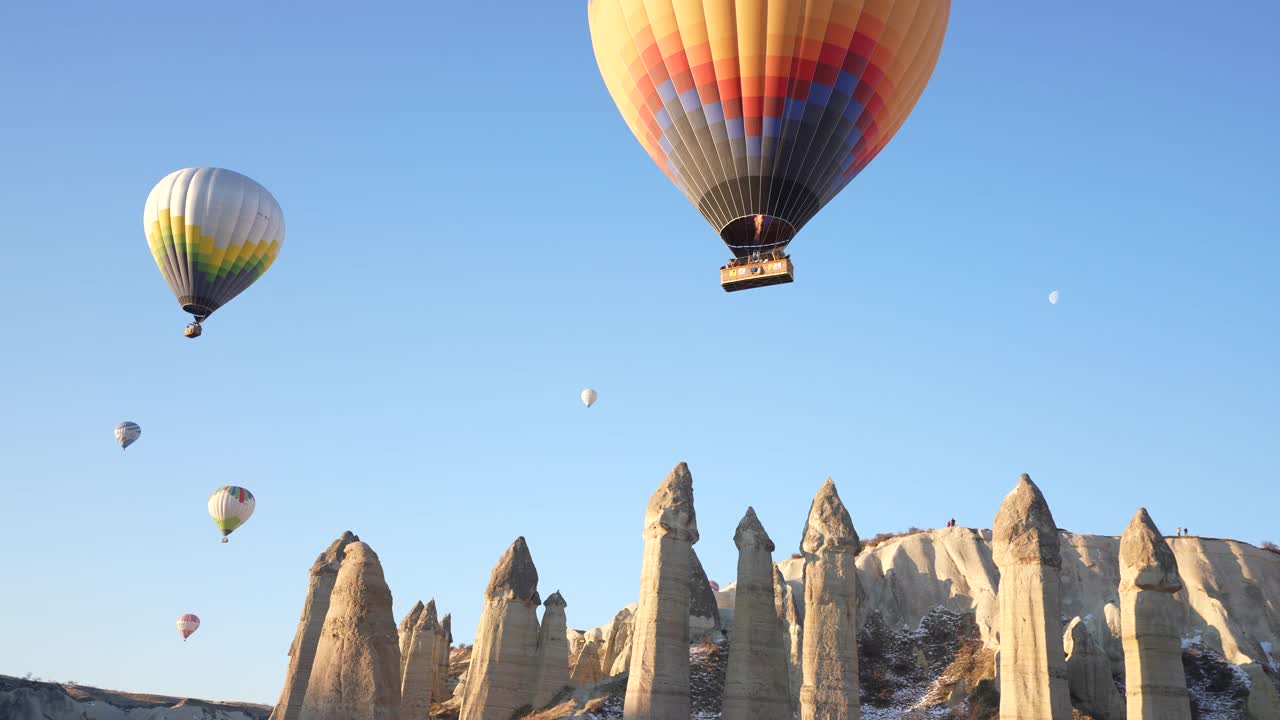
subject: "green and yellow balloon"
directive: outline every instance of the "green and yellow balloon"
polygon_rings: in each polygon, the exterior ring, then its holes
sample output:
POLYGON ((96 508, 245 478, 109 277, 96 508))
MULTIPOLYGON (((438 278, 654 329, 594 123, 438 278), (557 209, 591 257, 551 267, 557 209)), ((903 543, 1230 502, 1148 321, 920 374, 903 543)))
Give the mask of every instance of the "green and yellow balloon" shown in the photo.
POLYGON ((259 278, 274 263, 284 239, 285 227, 282 210, 273 196, 264 187, 248 177, 226 169, 202 167, 183 169, 167 175, 150 191, 144 210, 144 229, 153 258, 184 311, 195 317, 185 332, 186 337, 199 337, 204 320, 259 278))
POLYGON ((256 504, 253 494, 246 488, 235 486, 224 486, 211 493, 208 502, 208 512, 221 532, 223 544, 228 542, 228 536, 247 521, 254 511, 256 504))

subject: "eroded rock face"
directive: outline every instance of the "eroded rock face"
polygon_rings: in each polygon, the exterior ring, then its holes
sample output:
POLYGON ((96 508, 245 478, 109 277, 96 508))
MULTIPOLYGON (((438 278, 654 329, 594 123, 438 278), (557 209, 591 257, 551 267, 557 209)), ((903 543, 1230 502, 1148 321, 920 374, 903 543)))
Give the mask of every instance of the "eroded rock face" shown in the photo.
POLYGON ((472 654, 463 695, 459 720, 509 720, 519 710, 531 705, 533 676, 538 634, 537 607, 541 601, 537 592, 538 575, 524 537, 519 537, 505 552, 492 572, 472 654))
POLYGON ((862 546, 848 512, 838 496, 834 482, 829 478, 819 491, 812 504, 804 531, 801 547, 804 557, 804 575, 805 591, 801 690, 799 698, 801 720, 856 720, 860 717, 858 660, 857 653, 857 581, 855 559, 862 546))
POLYGON ((646 511, 644 537, 645 543, 639 594, 632 638, 632 652, 624 706, 624 720, 667 720, 690 717, 689 620, 692 546, 699 538, 693 500, 692 479, 686 464, 680 462, 654 492, 646 511))
POLYGON ((1000 572, 999 597, 999 642, 1000 716, 1002 720, 1072 720, 1072 710, 1061 633, 1060 551, 1057 528, 1044 497, 1028 475, 1023 474, 1014 490, 1004 499, 993 525, 993 555, 1000 572))
POLYGON ((439 628, 436 605, 433 599, 414 615, 411 610, 410 616, 414 617, 414 624, 408 631, 408 639, 403 645, 405 654, 402 662, 403 670, 401 684, 401 720, 429 720, 435 676, 438 665, 436 653, 437 649, 436 640, 439 628))
POLYGON ((425 605, 419 599, 412 607, 402 620, 397 629, 401 662, 401 674, 403 678, 405 666, 409 656, 409 644, 412 638, 413 630, 419 618, 425 609, 425 605))
POLYGON ((367 544, 357 541, 347 545, 334 586, 317 648, 310 678, 299 716, 300 720, 400 720, 400 660, 396 625, 392 613, 392 597, 377 556, 367 544))
POLYGON ((348 530, 318 556, 309 573, 308 589, 301 617, 289 652, 290 660, 283 689, 279 700, 269 720, 298 720, 307 688, 323 624, 330 605, 330 597, 346 547, 360 539, 348 530))
POLYGON ((1190 720, 1191 714, 1182 661, 1181 640, 1184 628, 1184 615, 1174 596, 1183 586, 1175 557, 1145 509, 1141 508, 1130 522, 1120 542, 1120 583, 1121 629, 1124 648, 1128 720, 1190 720))
POLYGON ((776 563, 773 570, 774 585, 775 609, 783 629, 783 643, 787 664, 789 703, 793 711, 799 708, 799 694, 803 683, 802 668, 803 638, 803 620, 797 595, 793 587, 784 577, 776 563))
POLYGON ((1074 707, 1098 720, 1122 720, 1125 716, 1124 702, 1112 678, 1110 661, 1106 654, 1091 636, 1086 625, 1080 617, 1075 617, 1065 630, 1063 639, 1070 690, 1074 707))
POLYGON ((565 610, 567 603, 557 590, 544 603, 544 612, 538 636, 535 664, 535 676, 532 705, 535 710, 543 708, 555 698, 569 684, 569 646, 566 632, 567 624, 565 610))
POLYGON ((695 550, 691 550, 690 599, 689 629, 691 642, 706 637, 721 629, 721 620, 715 591, 712 586, 695 550))
POLYGON ((435 654, 437 663, 432 682, 432 702, 443 702, 452 696, 449 687, 449 658, 453 640, 451 629, 451 614, 445 614, 441 620, 435 636, 435 654))
POLYGON ((1247 701, 1248 720, 1274 720, 1280 717, 1280 693, 1275 682, 1259 664, 1249 663, 1240 668, 1248 676, 1250 683, 1250 690, 1247 701))
POLYGON ((772 554, 775 546, 750 506, 735 531, 734 541, 739 551, 737 574, 734 625, 725 683, 722 720, 791 720, 792 713, 789 695, 788 668, 784 639, 786 635, 779 616, 779 608, 776 602, 772 554))

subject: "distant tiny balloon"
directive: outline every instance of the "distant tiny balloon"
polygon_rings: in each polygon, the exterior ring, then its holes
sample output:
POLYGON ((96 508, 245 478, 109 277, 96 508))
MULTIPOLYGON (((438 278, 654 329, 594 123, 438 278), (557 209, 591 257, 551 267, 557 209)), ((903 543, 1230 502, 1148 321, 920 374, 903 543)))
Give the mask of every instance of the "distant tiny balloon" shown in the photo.
POLYGON ((114 432, 115 437, 122 449, 125 449, 135 442, 140 437, 141 429, 138 424, 130 421, 125 421, 120 423, 115 427, 114 432))
POLYGON ((589 408, 595 403, 598 397, 598 393, 594 389, 588 388, 581 391, 581 399, 584 405, 589 408))
POLYGON ((1055 289, 1049 293, 1048 300, 1050 304, 1054 305, 1058 304, 1060 294, 1059 290, 1055 289))
POLYGON ((183 614, 176 620, 176 627, 183 637, 184 641, 192 635, 198 628, 200 624, 200 620, 195 614, 183 614))

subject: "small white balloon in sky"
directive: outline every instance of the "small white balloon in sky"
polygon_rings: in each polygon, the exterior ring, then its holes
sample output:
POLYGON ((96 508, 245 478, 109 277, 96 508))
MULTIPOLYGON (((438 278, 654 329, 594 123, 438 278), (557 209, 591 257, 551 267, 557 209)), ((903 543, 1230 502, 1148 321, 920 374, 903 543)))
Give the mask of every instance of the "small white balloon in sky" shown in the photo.
POLYGON ((1059 290, 1055 289, 1050 292, 1048 296, 1048 300, 1051 305, 1055 305, 1058 304, 1060 294, 1059 290))

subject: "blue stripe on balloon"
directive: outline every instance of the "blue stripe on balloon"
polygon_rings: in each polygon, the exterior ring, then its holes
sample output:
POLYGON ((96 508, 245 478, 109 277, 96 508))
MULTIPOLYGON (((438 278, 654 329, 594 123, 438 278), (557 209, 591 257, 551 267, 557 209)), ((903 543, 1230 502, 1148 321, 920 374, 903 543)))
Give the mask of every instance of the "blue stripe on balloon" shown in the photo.
POLYGON ((671 80, 667 80, 657 87, 657 90, 664 103, 669 103, 675 100, 677 95, 673 82, 671 80))

